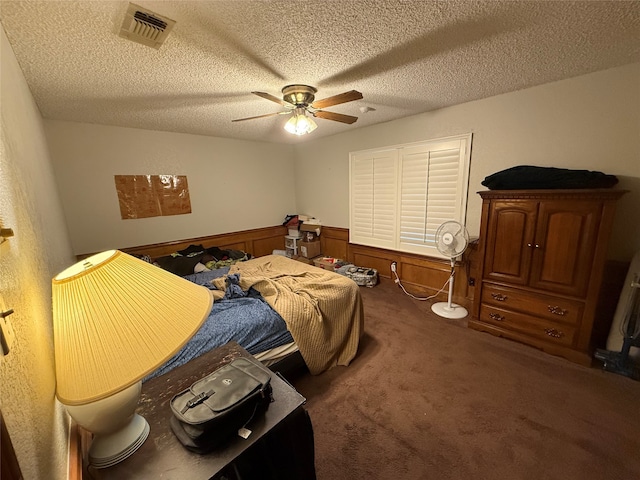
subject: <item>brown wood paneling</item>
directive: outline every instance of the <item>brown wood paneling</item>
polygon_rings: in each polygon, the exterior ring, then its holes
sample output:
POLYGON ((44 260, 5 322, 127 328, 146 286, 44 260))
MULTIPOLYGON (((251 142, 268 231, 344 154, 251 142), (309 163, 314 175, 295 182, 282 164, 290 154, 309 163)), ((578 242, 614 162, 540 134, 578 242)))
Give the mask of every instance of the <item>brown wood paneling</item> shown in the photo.
POLYGON ((592 336, 593 340, 593 344, 595 348, 606 348, 606 343, 624 284, 625 279, 629 268, 630 262, 607 260, 604 265, 603 278, 600 291, 595 313, 594 317, 599 320, 594 323, 592 336))
POLYGON ((377 257, 371 254, 367 254, 363 253, 355 252, 352 261, 355 265, 369 268, 373 268, 377 270, 379 275, 385 277, 390 277, 390 266, 391 262, 387 259, 383 257, 377 257))
POLYGON ((227 250, 232 250, 249 251, 249 247, 247 243, 248 242, 238 242, 232 244, 224 245, 222 246, 218 245, 219 248, 227 250))
POLYGON ((324 227, 323 225, 320 236, 321 246, 321 251, 324 256, 342 259, 348 259, 348 242, 349 234, 348 229, 333 227, 324 227))
MULTIPOLYGON (((450 264, 445 260, 349 243, 349 230, 345 228, 323 226, 320 238, 323 255, 347 260, 355 265, 377 269, 380 277, 392 278, 390 267, 392 262, 396 262, 398 273, 403 283, 413 293, 424 296, 433 294, 441 289, 449 274, 450 264)), ((173 253, 186 248, 191 244, 202 245, 207 248, 212 246, 246 251, 257 257, 270 254, 275 250, 283 250, 288 229, 281 226, 263 228, 140 246, 120 249, 126 253, 145 254, 155 258, 173 253)), ((475 287, 469 285, 469 280, 478 281, 481 275, 478 269, 478 242, 472 242, 462 260, 456 264, 454 302, 469 308, 473 300, 475 287)), ((447 288, 438 298, 446 301, 447 288)), ((85 258, 91 254, 78 255, 79 259, 85 258)))
POLYGON ((254 256, 258 257, 267 255, 272 254, 274 250, 284 250, 285 246, 284 236, 286 232, 276 236, 271 236, 263 238, 253 240, 250 250, 254 256))
POLYGON ((430 289, 438 290, 441 287, 435 288, 435 287, 444 284, 450 273, 450 267, 447 265, 437 266, 439 265, 431 265, 427 266, 419 264, 407 262, 403 262, 401 274, 403 281, 417 285, 423 285, 430 289))
MULTIPOLYGON (((255 256, 262 256, 272 253, 274 249, 284 249, 284 237, 287 233, 287 228, 280 226, 274 226, 255 229, 187 239, 123 248, 114 247, 126 253, 132 254, 147 255, 154 259, 163 256, 182 250, 192 245, 202 245, 206 248, 216 246, 223 249, 233 249, 245 251, 255 256)), ((77 255, 79 260, 89 256, 96 252, 77 255)))
POLYGON ((0 479, 13 480, 21 480, 23 478, 8 431, 0 410, 0 479))
MULTIPOLYGON (((450 262, 447 260, 406 253, 366 246, 348 244, 349 255, 348 260, 356 265, 366 267, 378 269, 378 276, 395 279, 390 269, 392 261, 397 263, 397 272, 403 284, 409 292, 421 296, 427 296, 432 295, 441 289, 449 276, 450 272, 450 262)), ((468 264, 467 258, 465 255, 462 260, 456 264, 453 301, 467 308, 471 307, 473 296, 469 297, 468 282, 471 268, 468 264)), ((448 295, 448 287, 438 296, 438 300, 446 300, 448 295)), ((472 250, 476 250, 475 244, 472 250)))
POLYGON ((475 286, 478 278, 480 278, 479 267, 479 254, 478 256, 479 239, 472 239, 463 255, 463 262, 462 267, 456 273, 456 290, 462 286, 464 286, 464 296, 468 303, 471 309, 473 305, 475 290, 475 286))
POLYGON ((380 276, 390 278, 392 274, 390 268, 391 263, 395 261, 398 265, 398 273, 401 273, 401 253, 399 252, 384 249, 352 244, 348 244, 348 260, 356 265, 365 267, 376 268, 380 276), (376 266, 367 264, 367 261, 374 261, 371 259, 375 259, 376 266))
POLYGON ((87 475, 85 477, 83 460, 91 443, 92 434, 78 425, 72 420, 70 425, 69 444, 69 471, 68 480, 81 480, 84 478, 92 478, 87 475))

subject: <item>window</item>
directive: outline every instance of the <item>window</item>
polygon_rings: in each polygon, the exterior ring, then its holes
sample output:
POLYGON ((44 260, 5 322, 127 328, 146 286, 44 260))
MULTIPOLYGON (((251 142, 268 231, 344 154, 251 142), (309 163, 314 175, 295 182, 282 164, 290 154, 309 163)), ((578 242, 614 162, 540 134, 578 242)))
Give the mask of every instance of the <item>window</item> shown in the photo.
POLYGON ((372 150, 350 153, 350 242, 352 243, 440 257, 434 242, 436 230, 443 221, 454 220, 465 223, 472 134, 458 136, 372 150))

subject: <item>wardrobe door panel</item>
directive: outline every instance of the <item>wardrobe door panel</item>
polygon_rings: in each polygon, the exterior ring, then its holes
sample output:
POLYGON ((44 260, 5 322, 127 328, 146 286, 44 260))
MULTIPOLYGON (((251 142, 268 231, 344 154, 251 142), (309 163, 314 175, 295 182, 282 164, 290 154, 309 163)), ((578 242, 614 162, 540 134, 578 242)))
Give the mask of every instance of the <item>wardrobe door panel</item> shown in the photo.
POLYGON ((536 203, 532 202, 504 201, 496 201, 491 205, 491 209, 488 232, 487 247, 484 279, 520 285, 525 285, 528 281, 528 275, 531 259, 531 249, 529 245, 533 242, 535 225, 536 203))
POLYGON ((596 201, 570 202, 569 201, 540 201, 530 280, 530 287, 571 295, 580 296, 585 295, 590 279, 590 274, 597 237, 601 203, 596 201))

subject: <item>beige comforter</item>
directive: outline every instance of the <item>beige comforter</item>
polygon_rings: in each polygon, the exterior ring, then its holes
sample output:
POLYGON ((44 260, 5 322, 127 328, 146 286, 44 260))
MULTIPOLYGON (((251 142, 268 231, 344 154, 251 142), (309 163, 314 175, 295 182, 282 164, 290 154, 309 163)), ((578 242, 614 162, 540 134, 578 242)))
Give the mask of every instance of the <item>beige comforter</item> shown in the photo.
MULTIPOLYGON (((245 291, 252 287, 260 292, 263 297, 280 315, 285 321, 311 373, 317 374, 336 365, 348 365, 357 353, 359 340, 363 332, 364 316, 361 296, 358 286, 349 278, 278 255, 268 255, 232 265, 228 274, 240 273, 240 287, 245 291)), ((215 279, 213 283, 224 291, 225 278, 215 279)))

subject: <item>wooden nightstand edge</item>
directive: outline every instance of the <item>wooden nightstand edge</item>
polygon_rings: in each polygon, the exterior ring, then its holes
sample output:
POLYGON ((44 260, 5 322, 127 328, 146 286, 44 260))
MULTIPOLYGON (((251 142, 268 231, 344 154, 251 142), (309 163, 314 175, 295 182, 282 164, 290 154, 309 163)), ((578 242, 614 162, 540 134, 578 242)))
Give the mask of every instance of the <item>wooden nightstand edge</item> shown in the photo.
POLYGON ((83 463, 84 453, 89 446, 91 441, 91 434, 71 420, 68 447, 68 480, 83 480, 83 463))

